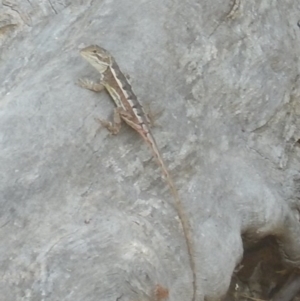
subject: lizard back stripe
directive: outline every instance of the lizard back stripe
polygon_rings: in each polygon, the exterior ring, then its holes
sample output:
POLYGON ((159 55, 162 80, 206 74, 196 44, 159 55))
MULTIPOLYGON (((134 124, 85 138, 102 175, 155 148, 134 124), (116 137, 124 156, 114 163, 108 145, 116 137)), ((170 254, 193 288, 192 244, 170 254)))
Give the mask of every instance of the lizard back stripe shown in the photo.
POLYGON ((133 115, 137 120, 137 121, 140 125, 143 124, 147 123, 147 120, 143 112, 142 107, 137 100, 135 95, 132 90, 132 88, 128 81, 121 71, 116 62, 114 61, 113 65, 110 68, 112 74, 119 88, 121 93, 123 93, 124 100, 129 104, 128 109, 126 106, 127 111, 132 111, 133 115))

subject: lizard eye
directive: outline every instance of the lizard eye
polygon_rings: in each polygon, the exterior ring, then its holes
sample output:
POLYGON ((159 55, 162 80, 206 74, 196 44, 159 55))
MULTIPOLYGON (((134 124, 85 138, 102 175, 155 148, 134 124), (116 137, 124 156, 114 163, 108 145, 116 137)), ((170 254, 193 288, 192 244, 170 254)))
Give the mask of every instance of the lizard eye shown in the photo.
POLYGON ((97 51, 95 50, 93 50, 93 53, 97 53, 97 51))

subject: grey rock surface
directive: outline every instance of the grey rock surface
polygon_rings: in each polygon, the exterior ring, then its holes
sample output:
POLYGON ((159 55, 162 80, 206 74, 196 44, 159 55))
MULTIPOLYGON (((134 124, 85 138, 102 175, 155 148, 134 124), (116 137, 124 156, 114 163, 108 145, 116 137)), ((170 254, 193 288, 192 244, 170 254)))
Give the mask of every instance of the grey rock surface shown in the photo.
POLYGON ((231 2, 215 0, 209 2, 172 0, 134 1, 6 1, 2 1, 0 25, 1 50, 0 73, 0 236, 0 299, 5 301, 28 300, 120 300, 163 300, 155 291, 158 285, 168 290, 169 300, 192 300, 192 275, 189 265, 186 246, 170 194, 149 151, 137 134, 125 125, 118 137, 111 137, 94 119, 110 117, 113 105, 106 93, 97 94, 80 88, 74 84, 81 77, 98 77, 97 73, 78 56, 79 48, 91 44, 100 44, 112 53, 125 73, 130 75, 133 88, 141 102, 162 113, 153 132, 176 183, 192 227, 197 277, 197 300, 218 300, 226 293, 233 271, 243 256, 242 235, 254 241, 271 234, 277 237, 283 257, 288 264, 300 266, 300 172, 300 82, 299 73, 300 29, 298 25, 300 1, 242 1, 232 17, 226 17, 232 6, 231 2))

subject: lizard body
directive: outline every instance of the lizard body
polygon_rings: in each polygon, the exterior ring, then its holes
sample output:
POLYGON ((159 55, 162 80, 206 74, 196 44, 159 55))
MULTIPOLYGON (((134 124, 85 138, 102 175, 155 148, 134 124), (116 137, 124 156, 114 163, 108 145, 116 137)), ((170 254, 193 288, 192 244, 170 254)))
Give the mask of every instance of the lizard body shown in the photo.
POLYGON ((195 263, 193 253, 193 249, 189 223, 183 208, 181 202, 178 192, 159 151, 157 144, 151 132, 149 119, 145 113, 141 104, 140 104, 124 74, 122 73, 115 60, 108 51, 96 45, 92 45, 85 48, 80 51, 81 56, 89 62, 92 66, 96 68, 101 75, 101 83, 94 83, 88 80, 81 80, 78 84, 82 87, 98 92, 105 88, 108 92, 114 101, 116 106, 114 113, 114 123, 102 120, 99 120, 101 124, 107 128, 113 134, 117 134, 120 128, 122 119, 130 126, 137 131, 150 148, 167 182, 175 202, 175 208, 181 223, 185 239, 189 256, 189 261, 193 276, 193 301, 195 301, 196 293, 196 280, 195 263))

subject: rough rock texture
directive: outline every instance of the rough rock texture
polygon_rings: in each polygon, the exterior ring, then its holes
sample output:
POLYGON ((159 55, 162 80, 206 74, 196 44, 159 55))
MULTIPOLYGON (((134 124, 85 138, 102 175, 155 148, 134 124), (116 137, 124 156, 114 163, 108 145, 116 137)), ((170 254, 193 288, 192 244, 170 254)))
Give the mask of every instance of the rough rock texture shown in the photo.
POLYGON ((0 299, 5 301, 28 300, 68 300, 103 301, 162 300, 168 294, 170 300, 192 300, 192 274, 188 263, 187 250, 171 197, 147 148, 137 134, 125 126, 118 137, 112 137, 94 121, 96 117, 109 118, 113 106, 108 96, 83 90, 74 84, 79 77, 97 77, 97 73, 77 55, 80 47, 96 43, 111 51, 124 71, 130 75, 132 84, 140 100, 162 113, 153 132, 177 185, 192 226, 197 268, 197 300, 217 300, 226 293, 234 270, 243 255, 242 234, 253 242, 271 234, 278 239, 281 254, 289 264, 300 266, 300 226, 299 222, 300 200, 300 80, 299 73, 300 29, 297 25, 300 6, 299 0, 273 1, 243 1, 231 17, 226 17, 232 6, 230 1, 155 0, 59 1, 5 1, 0 8, 0 41, 2 46, 0 64, 0 180, 0 299))

